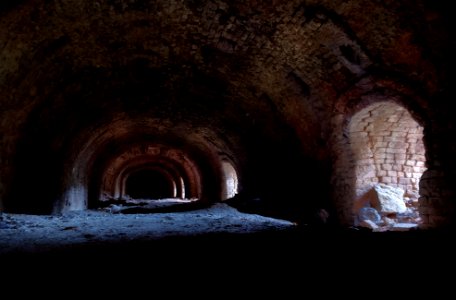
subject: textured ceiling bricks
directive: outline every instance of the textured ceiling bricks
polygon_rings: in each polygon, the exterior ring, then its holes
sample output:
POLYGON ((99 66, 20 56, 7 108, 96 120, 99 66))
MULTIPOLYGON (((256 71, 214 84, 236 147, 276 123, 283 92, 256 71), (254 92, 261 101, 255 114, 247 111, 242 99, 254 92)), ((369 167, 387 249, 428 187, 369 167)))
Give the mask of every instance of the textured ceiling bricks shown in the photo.
MULTIPOLYGON (((49 212, 62 210, 77 199, 86 199, 70 209, 85 209, 91 197, 96 198, 101 186, 102 166, 118 154, 145 143, 169 146, 189 157, 209 182, 200 186, 202 194, 217 198, 222 190, 221 157, 229 157, 239 174, 241 189, 273 199, 282 196, 296 199, 302 196, 296 185, 316 186, 320 191, 311 192, 312 201, 337 202, 331 194, 345 191, 334 182, 339 142, 351 117, 358 111, 377 101, 390 100, 405 108, 424 128, 428 165, 443 177, 453 177, 454 159, 447 152, 455 147, 454 141, 442 138, 452 135, 453 125, 447 99, 452 99, 453 39, 446 6, 425 1, 316 0, 302 1, 220 1, 52 0, 23 0, 10 4, 0 4, 0 195, 2 206, 13 210, 49 212), (98 188, 89 187, 98 181, 98 188), (41 200, 31 199, 38 194, 41 200)), ((279 204, 291 211, 321 205, 302 200, 281 200, 279 204)), ((428 203, 435 195, 427 195, 423 203, 428 203)))

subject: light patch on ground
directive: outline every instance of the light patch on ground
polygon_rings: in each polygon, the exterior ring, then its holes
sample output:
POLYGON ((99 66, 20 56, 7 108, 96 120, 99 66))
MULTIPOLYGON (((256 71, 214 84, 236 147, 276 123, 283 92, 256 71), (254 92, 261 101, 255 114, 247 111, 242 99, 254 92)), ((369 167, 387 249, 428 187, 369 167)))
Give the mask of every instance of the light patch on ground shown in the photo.
POLYGON ((185 236, 200 235, 210 233, 250 233, 264 231, 273 231, 290 229, 296 226, 293 222, 251 214, 242 213, 224 203, 217 203, 208 208, 182 212, 155 213, 143 214, 115 214, 106 210, 90 210, 69 213, 62 215, 41 215, 3 214, 0 221, 0 254, 19 252, 38 252, 59 247, 64 247, 75 245, 115 241, 127 241, 139 239, 144 240, 151 240, 174 236, 185 236))

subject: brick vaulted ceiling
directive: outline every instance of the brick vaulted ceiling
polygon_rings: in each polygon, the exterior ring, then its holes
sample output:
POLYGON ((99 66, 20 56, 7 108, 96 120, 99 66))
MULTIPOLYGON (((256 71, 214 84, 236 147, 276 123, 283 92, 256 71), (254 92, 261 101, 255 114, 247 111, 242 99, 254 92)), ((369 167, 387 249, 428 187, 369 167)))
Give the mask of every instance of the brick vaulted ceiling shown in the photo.
MULTIPOLYGON (((370 0, 320 1, 235 1, 167 0, 159 1, 115 0, 86 1, 82 0, 24 0, 9 4, 0 3, 0 87, 2 196, 16 195, 15 181, 28 182, 40 192, 40 186, 59 184, 64 173, 59 165, 70 166, 90 145, 85 143, 92 139, 96 146, 89 156, 112 155, 142 141, 167 144, 186 151, 195 157, 208 156, 207 165, 221 152, 234 160, 244 177, 244 185, 259 189, 260 182, 281 182, 264 174, 268 171, 291 172, 304 166, 329 177, 331 152, 330 137, 334 132, 330 121, 336 113, 354 105, 351 96, 392 89, 415 100, 405 103, 425 122, 433 114, 419 114, 423 110, 437 111, 443 104, 422 100, 436 98, 450 83, 448 76, 452 61, 449 51, 453 47, 444 8, 429 1, 374 1, 370 0), (42 179, 36 169, 47 169, 52 175, 42 179)), ((55 191, 41 190, 49 198, 58 197, 58 187, 55 191)), ((284 178, 283 186, 298 179, 284 178)))

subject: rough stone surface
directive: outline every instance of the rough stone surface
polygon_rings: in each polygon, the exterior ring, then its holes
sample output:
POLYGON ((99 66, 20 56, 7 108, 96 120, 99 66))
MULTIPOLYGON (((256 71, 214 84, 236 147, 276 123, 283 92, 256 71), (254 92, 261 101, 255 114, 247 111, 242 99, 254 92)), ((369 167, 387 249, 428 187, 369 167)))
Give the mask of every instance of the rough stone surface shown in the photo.
POLYGON ((376 208, 379 213, 384 215, 401 213, 406 212, 407 208, 403 200, 403 196, 404 192, 401 188, 397 188, 393 187, 383 184, 379 184, 374 186, 371 201, 371 205, 376 208))

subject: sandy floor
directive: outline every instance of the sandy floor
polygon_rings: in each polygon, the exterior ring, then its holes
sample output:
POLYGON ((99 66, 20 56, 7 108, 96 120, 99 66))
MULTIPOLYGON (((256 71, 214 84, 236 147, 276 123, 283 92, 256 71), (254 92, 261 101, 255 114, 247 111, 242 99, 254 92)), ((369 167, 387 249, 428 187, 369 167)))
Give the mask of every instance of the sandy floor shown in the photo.
MULTIPOLYGON (((428 286, 416 281, 420 279, 427 279, 431 276, 439 281, 439 287, 429 290, 441 290, 442 279, 452 278, 440 269, 453 270, 456 266, 453 232, 412 231, 406 232, 369 232, 365 230, 348 229, 300 227, 288 221, 243 213, 228 205, 219 203, 210 207, 186 211, 135 213, 128 206, 129 214, 122 213, 123 208, 111 206, 103 210, 91 210, 63 215, 47 216, 4 214, 0 217, 0 273, 3 290, 10 288, 16 293, 43 290, 48 295, 54 293, 57 286, 65 287, 64 291, 84 291, 86 296, 92 293, 92 288, 98 289, 104 296, 107 291, 117 296, 122 289, 131 297, 132 291, 144 291, 152 294, 163 288, 165 293, 182 292, 187 296, 192 292, 199 297, 206 291, 212 299, 233 290, 235 298, 248 289, 255 295, 277 287, 280 295, 289 290, 289 299, 312 288, 320 296, 327 296, 327 289, 321 289, 321 283, 336 283, 345 280, 350 295, 358 293, 362 281, 367 287, 376 289, 386 281, 388 285, 394 285, 396 295, 398 288, 406 290, 408 295, 411 286, 428 286), (40 283, 38 289, 30 289, 29 284, 40 283), (182 285, 190 283, 190 288, 182 290, 182 285), (17 282, 28 283, 17 289, 17 282), (212 287, 218 285, 215 297, 212 287)), ((162 209, 176 203, 156 202, 154 207, 162 209)), ((340 295, 341 291, 338 287, 335 291, 340 295)), ((154 211, 153 205, 147 208, 154 211)))
MULTIPOLYGON (((62 215, 51 215, 47 216, 14 214, 3 214, 0 224, 0 254, 23 252, 35 253, 59 248, 72 247, 80 245, 135 241, 136 240, 146 241, 155 240, 177 236, 193 236, 224 233, 245 234, 257 232, 286 230, 295 227, 295 224, 288 221, 270 218, 253 214, 242 213, 227 205, 219 203, 207 208, 189 211, 158 213, 142 213, 125 214, 120 207, 111 206, 103 210, 90 210, 62 215)), ((162 208, 168 205, 165 201, 155 202, 156 208, 162 208)), ((148 209, 154 209, 149 204, 148 209)))

